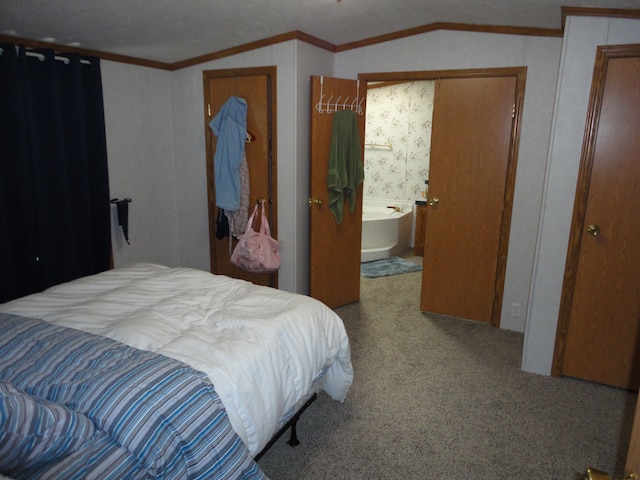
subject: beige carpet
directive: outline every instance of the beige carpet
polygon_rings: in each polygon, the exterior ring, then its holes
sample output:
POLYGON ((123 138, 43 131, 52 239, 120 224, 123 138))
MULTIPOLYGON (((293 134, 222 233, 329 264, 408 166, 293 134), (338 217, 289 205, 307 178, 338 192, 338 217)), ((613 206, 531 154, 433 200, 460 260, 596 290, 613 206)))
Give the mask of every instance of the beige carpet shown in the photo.
POLYGON ((474 322, 423 314, 419 310, 421 272, 362 280, 361 302, 337 309, 350 335, 355 378, 346 402, 338 404, 323 393, 301 418, 297 429, 302 444, 294 448, 287 445, 284 436, 264 456, 259 463, 270 479, 499 479, 575 480, 591 465, 621 477, 637 395, 621 390, 568 378, 555 378, 527 373, 520 369, 523 335, 474 322))

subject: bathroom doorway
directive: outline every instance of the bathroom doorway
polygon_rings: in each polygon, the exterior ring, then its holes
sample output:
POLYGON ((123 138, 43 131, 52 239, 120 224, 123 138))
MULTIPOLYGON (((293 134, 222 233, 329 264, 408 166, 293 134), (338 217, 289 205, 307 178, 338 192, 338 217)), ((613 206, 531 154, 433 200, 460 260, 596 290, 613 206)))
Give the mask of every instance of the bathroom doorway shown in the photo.
MULTIPOLYGON (((445 293, 453 298, 467 296, 467 292, 472 291, 464 284, 467 278, 465 267, 446 265, 450 253, 442 255, 438 274, 434 274, 436 270, 425 257, 423 274, 421 310, 488 322, 495 326, 499 326, 505 275, 515 176, 526 71, 525 67, 517 68, 439 71, 429 72, 403 72, 364 74, 359 75, 360 81, 371 82, 433 80, 444 83, 452 79, 485 79, 511 77, 514 85, 509 104, 509 128, 500 135, 506 135, 507 155, 503 183, 503 194, 499 205, 491 207, 498 219, 497 237, 486 240, 480 238, 483 233, 481 228, 463 242, 452 243, 457 247, 480 248, 487 245, 495 246, 495 255, 491 261, 492 267, 487 269, 493 276, 489 286, 489 293, 483 291, 483 302, 489 305, 489 316, 484 315, 478 319, 474 313, 459 315, 445 311, 431 310, 424 301, 425 287, 425 278, 433 279, 441 287, 446 287, 445 293), (452 282, 456 285, 447 285, 452 282)), ((458 227, 463 228, 469 216, 450 220, 440 231, 430 230, 438 237, 438 246, 452 244, 446 236, 458 227)), ((468 94, 469 101, 483 97, 485 86, 480 81, 468 94)), ((439 200, 429 193, 428 203, 432 203, 432 208, 437 208, 439 200)), ((459 136, 453 136, 451 141, 458 143, 471 141, 459 136)), ((460 177, 454 183, 473 182, 473 178, 460 177)), ((432 178, 434 162, 443 161, 432 158, 430 168, 432 178)), ((468 211, 468 215, 474 215, 474 209, 468 211)), ((478 122, 482 126, 481 113, 478 122)), ((430 182, 430 187, 434 190, 434 183, 430 182)), ((483 188, 493 188, 491 184, 483 188)), ((482 250, 477 255, 484 255, 482 250)), ((425 248, 430 248, 426 243, 425 248)))
POLYGON ((415 203, 425 201, 428 183, 432 120, 435 85, 435 80, 402 80, 404 81, 369 82, 367 86, 366 124, 364 146, 364 162, 365 176, 363 192, 363 222, 361 262, 369 261, 389 256, 406 255, 413 251, 415 234, 415 203))

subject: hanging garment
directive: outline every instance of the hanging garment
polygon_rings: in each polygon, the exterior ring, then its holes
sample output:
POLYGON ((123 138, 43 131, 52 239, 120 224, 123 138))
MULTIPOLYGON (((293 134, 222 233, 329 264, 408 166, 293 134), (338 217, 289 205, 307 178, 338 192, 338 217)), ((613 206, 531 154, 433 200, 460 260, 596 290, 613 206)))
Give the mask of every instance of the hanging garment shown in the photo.
POLYGON ((361 158, 360 140, 356 112, 349 110, 338 110, 333 115, 332 133, 328 167, 327 187, 329 191, 329 209, 334 216, 338 224, 342 222, 344 201, 345 194, 350 203, 350 212, 354 213, 357 189, 364 178, 364 169, 361 158))
POLYGON ((228 218, 224 213, 222 209, 218 208, 218 213, 216 223, 216 238, 220 240, 224 238, 229 236, 229 229, 228 218))
POLYGON ((215 189, 216 193, 216 206, 227 211, 236 211, 240 208, 241 190, 241 184, 240 171, 245 152, 244 147, 247 134, 246 124, 247 110, 247 102, 242 98, 233 95, 225 102, 220 110, 210 122, 209 125, 217 139, 217 144, 214 156, 215 189))
POLYGON ((243 155, 240 170, 241 191, 239 208, 235 211, 225 211, 225 214, 228 218, 229 230, 232 236, 237 238, 240 235, 244 233, 248 219, 250 189, 249 170, 246 155, 243 155))

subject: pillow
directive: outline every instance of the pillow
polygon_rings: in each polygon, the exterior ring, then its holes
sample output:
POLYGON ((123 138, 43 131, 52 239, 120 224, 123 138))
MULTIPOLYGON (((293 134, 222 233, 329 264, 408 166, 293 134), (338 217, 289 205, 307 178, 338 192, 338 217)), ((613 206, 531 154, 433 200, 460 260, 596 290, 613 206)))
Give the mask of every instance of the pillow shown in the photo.
POLYGON ((73 452, 93 439, 95 427, 92 421, 84 415, 73 411, 60 404, 56 404, 34 397, 8 383, 0 382, 0 471, 10 475, 23 470, 52 461, 73 452))

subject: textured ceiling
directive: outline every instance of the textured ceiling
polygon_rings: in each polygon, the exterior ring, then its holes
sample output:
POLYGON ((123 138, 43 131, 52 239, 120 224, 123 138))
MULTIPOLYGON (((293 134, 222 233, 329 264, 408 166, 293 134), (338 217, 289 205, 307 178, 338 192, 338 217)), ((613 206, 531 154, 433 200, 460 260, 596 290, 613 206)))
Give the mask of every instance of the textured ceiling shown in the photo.
POLYGON ((48 0, 0 0, 0 34, 70 46, 161 62, 174 63, 280 34, 298 30, 337 45, 438 22, 448 22, 484 25, 561 29, 561 6, 640 9, 640 0, 351 0, 66 0, 59 2, 48 0))

